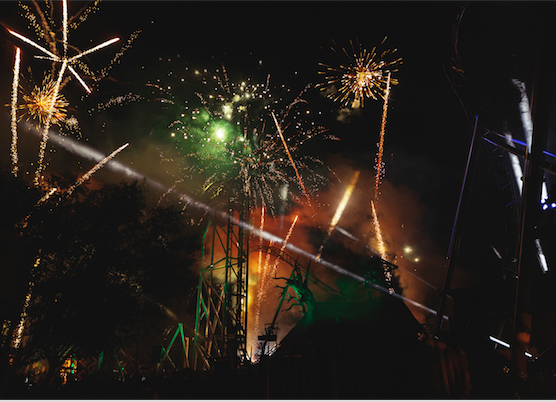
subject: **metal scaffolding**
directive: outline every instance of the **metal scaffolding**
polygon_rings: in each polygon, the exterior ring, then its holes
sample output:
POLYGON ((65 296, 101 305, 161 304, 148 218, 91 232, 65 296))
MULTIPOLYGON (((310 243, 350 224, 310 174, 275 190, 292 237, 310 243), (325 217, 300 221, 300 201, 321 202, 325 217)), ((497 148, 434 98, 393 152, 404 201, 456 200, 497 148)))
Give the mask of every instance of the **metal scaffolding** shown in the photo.
POLYGON ((191 367, 197 370, 209 370, 216 361, 226 361, 236 367, 249 359, 246 348, 247 328, 248 263, 249 232, 237 224, 238 221, 248 222, 249 212, 247 205, 235 203, 229 207, 227 218, 220 221, 216 216, 212 216, 203 235, 203 240, 197 302, 194 343, 191 367))

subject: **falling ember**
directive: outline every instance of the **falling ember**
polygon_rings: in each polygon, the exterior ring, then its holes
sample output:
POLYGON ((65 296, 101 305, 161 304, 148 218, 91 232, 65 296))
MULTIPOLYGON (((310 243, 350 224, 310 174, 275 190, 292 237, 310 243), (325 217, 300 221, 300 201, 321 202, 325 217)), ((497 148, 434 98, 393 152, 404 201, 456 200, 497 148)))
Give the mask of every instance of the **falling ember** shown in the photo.
POLYGON ((14 67, 13 72, 12 95, 11 110, 11 122, 12 140, 11 147, 12 169, 12 173, 17 177, 18 169, 18 161, 17 142, 18 138, 17 129, 17 97, 19 81, 20 59, 20 49, 16 47, 16 51, 14 67))
POLYGON ((87 180, 97 171, 105 164, 115 156, 129 145, 129 143, 126 143, 119 148, 103 159, 98 163, 84 175, 73 185, 68 189, 68 194, 71 194, 74 190, 77 187, 87 180))
POLYGON ((304 194, 306 197, 310 207, 314 211, 309 197, 302 180, 297 168, 292 157, 288 147, 284 138, 279 124, 274 113, 275 112, 272 112, 272 116, 274 120, 276 126, 280 137, 282 141, 287 154, 290 161, 294 169, 299 182, 304 194))
POLYGON ((385 132, 388 103, 390 91, 391 76, 391 72, 389 72, 388 75, 386 90, 384 98, 383 111, 381 125, 380 137, 376 168, 375 189, 375 193, 374 198, 378 199, 380 178, 382 170, 382 165, 384 140, 385 132))
POLYGON ((330 237, 332 232, 336 226, 339 221, 348 202, 359 177, 360 171, 356 171, 353 176, 350 183, 347 188, 337 209, 334 215, 324 240, 318 251, 317 255, 316 260, 320 259, 323 248, 326 243, 330 237))

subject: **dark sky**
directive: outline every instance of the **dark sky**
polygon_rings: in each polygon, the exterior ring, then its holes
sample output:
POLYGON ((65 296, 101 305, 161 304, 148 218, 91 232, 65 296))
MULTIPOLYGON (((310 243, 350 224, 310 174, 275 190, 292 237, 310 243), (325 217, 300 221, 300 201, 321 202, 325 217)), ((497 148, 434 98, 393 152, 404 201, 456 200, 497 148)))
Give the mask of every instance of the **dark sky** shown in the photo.
MULTIPOLYGON (((241 79, 251 76, 264 77, 270 73, 274 83, 284 82, 295 92, 319 81, 319 63, 333 63, 337 58, 330 48, 333 42, 346 48, 353 39, 369 50, 387 37, 382 49, 395 49, 403 61, 397 76, 400 84, 392 89, 385 142, 385 178, 397 192, 408 196, 399 205, 415 203, 422 207, 415 221, 440 255, 447 249, 473 127, 467 115, 485 111, 488 102, 483 102, 485 90, 500 71, 494 63, 502 60, 497 55, 506 54, 505 66, 519 66, 504 72, 529 81, 529 65, 521 60, 530 56, 523 31, 530 32, 531 10, 522 4, 469 2, 461 24, 460 50, 463 64, 470 67, 471 87, 465 89, 468 114, 449 83, 445 70, 453 54, 452 29, 463 2, 357 2, 111 1, 105 1, 76 31, 70 31, 70 42, 82 50, 118 35, 124 42, 136 29, 142 31, 128 51, 88 98, 74 81, 67 86, 66 94, 82 123, 83 141, 107 154, 124 142, 130 142, 130 147, 118 159, 141 172, 152 175, 169 186, 173 183, 154 167, 158 154, 149 134, 164 131, 164 116, 156 114, 149 105, 127 105, 100 115, 87 115, 88 109, 115 96, 142 91, 147 81, 171 82, 186 67, 192 69, 219 68, 223 63, 230 74, 241 79), (519 41, 513 51, 509 39, 519 41), (488 60, 481 75, 480 64, 488 60)), ((371 101, 347 122, 337 121, 340 105, 324 98, 314 90, 307 95, 315 109, 322 111, 321 122, 342 141, 331 145, 322 144, 315 150, 325 162, 341 155, 354 169, 373 170, 382 108, 381 102, 371 101)), ((487 160, 483 157, 477 166, 471 203, 472 211, 467 217, 470 241, 466 251, 475 250, 488 261, 494 257, 490 245, 495 232, 488 232, 499 220, 498 201, 487 160)), ((39 52, 4 33, 0 38, 0 94, 3 104, 9 103, 14 43, 22 47, 24 65, 39 71, 46 62, 31 59, 39 52)), ((29 30, 16 2, 0 2, 0 23, 35 39, 33 32, 29 30)), ((3 167, 9 166, 9 131, 8 108, 0 115, 0 158, 3 167)), ((476 283, 482 274, 472 271, 489 269, 463 259, 461 280, 463 284, 476 283)), ((91 55, 87 61, 94 69, 102 68, 120 47, 114 45, 91 55)), ((53 169, 74 170, 79 159, 59 151, 51 156, 53 169)), ((442 267, 422 271, 428 280, 440 286, 442 267)), ((86 3, 70 1, 70 15, 86 3)), ((113 180, 113 174, 100 171, 97 177, 102 180, 113 180)))

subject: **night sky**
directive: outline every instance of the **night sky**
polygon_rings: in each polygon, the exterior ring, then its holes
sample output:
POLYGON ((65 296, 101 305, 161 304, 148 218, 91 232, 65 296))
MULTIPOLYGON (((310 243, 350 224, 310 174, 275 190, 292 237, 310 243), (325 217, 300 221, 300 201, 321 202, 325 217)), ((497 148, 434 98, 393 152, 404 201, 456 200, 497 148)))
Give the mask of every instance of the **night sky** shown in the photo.
MULTIPOLYGON (((82 141, 106 154, 128 141, 131 145, 116 159, 170 187, 175 180, 159 167, 160 148, 166 146, 171 112, 148 100, 133 102, 101 112, 86 112, 113 97, 131 93, 145 93, 146 82, 173 85, 180 76, 190 77, 194 70, 225 68, 233 79, 265 80, 269 73, 274 86, 284 82, 295 94, 321 81, 319 62, 332 65, 342 58, 331 50, 331 46, 348 47, 351 39, 366 48, 395 49, 403 61, 397 74, 400 84, 392 88, 385 137, 383 202, 378 206, 390 252, 398 257, 396 262, 438 287, 443 286, 443 261, 448 245, 473 129, 471 118, 476 112, 489 118, 488 124, 515 117, 516 106, 507 100, 508 106, 497 103, 512 77, 531 83, 531 48, 523 45, 531 31, 532 10, 522 3, 470 3, 461 21, 459 51, 470 85, 458 90, 467 97, 459 99, 447 76, 453 51, 452 28, 463 3, 451 2, 273 2, 105 1, 76 31, 70 31, 70 42, 82 50, 118 35, 122 41, 88 56, 87 62, 93 70, 104 67, 135 30, 142 31, 104 80, 93 84, 93 93, 88 97, 74 79, 63 91, 70 102, 70 110, 80 121, 82 141), (403 261, 403 246, 410 245, 420 252, 420 263, 403 261)), ((312 87, 305 94, 316 120, 341 141, 318 141, 307 151, 319 156, 346 184, 355 169, 365 172, 339 226, 361 236, 368 228, 369 198, 379 137, 382 102, 368 100, 363 108, 352 110, 349 119, 341 121, 341 105, 326 98, 312 87)), ((500 205, 487 158, 481 156, 476 167, 460 257, 454 287, 476 286, 497 276, 488 270, 496 258, 491 248, 500 232, 500 205)), ((50 64, 31 57, 39 52, 4 32, 0 38, 0 96, 3 106, 9 102, 15 43, 23 49, 22 67, 31 66, 36 75, 50 64)), ((88 170, 93 165, 61 149, 48 155, 51 171, 76 172, 88 170)), ((0 23, 34 39, 34 33, 28 29, 17 2, 0 2, 0 23)), ((9 107, 0 114, 0 166, 9 170, 9 107)), ((404 276, 409 296, 436 309, 431 292, 404 276)), ((30 164, 36 157, 37 137, 20 133, 22 160, 30 164)), ((322 191, 329 204, 326 215, 332 215, 343 188, 338 184, 322 191)), ((96 174, 93 180, 117 182, 125 177, 105 169, 96 174)), ((187 81, 171 93, 178 99, 189 97, 187 81)), ((69 1, 70 15, 86 3, 69 1)))

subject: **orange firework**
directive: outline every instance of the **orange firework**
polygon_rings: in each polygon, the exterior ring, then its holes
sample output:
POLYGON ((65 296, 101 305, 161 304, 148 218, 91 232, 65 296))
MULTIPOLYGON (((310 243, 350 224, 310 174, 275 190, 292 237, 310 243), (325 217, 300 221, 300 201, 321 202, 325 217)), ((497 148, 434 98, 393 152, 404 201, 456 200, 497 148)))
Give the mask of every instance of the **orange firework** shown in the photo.
MULTIPOLYGON (((324 75, 325 82, 316 86, 328 92, 327 96, 335 101, 339 101, 346 106, 350 104, 354 108, 363 107, 364 99, 369 98, 376 100, 380 97, 384 98, 386 90, 389 73, 398 71, 397 65, 401 63, 401 58, 396 58, 390 61, 386 60, 397 50, 387 50, 378 54, 375 46, 370 52, 365 49, 361 49, 360 45, 355 46, 351 41, 353 56, 350 55, 346 49, 342 49, 344 53, 348 58, 350 62, 347 66, 341 65, 338 67, 334 67, 319 63, 325 70, 318 73, 324 75), (337 91, 330 91, 330 87, 338 85, 337 91)), ((394 85, 398 84, 397 79, 391 79, 391 84, 394 85)))
POLYGON ((46 125, 48 123, 52 125, 59 125, 65 120, 67 111, 66 108, 69 104, 62 93, 56 90, 56 81, 51 80, 50 76, 46 76, 43 81, 42 86, 35 86, 31 93, 22 95, 24 103, 18 107, 25 111, 24 115, 27 121, 35 119, 37 127, 46 125))

